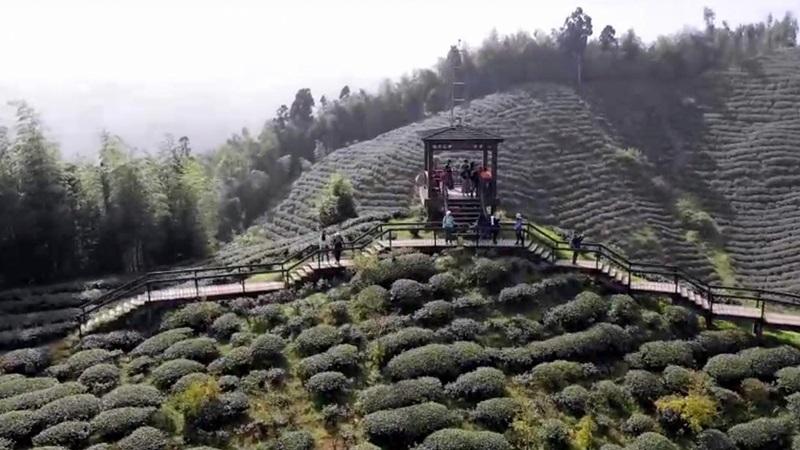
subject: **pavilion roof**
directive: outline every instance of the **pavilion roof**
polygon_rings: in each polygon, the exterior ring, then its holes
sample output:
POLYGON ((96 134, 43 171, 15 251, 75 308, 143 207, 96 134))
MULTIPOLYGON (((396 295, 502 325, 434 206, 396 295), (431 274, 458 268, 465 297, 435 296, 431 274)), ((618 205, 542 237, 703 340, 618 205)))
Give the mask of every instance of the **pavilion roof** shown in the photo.
POLYGON ((423 141, 439 142, 446 141, 484 141, 503 142, 504 138, 481 129, 463 125, 454 125, 435 129, 422 131, 419 134, 423 141))

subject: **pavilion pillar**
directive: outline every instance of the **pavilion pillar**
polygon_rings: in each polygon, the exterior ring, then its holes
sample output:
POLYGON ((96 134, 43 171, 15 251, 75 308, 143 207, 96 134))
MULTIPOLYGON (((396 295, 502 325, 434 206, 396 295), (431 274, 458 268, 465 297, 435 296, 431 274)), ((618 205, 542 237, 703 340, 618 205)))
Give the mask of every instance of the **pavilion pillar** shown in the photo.
POLYGON ((494 214, 495 212, 497 201, 497 172, 497 147, 493 145, 492 150, 492 161, 491 168, 492 180, 491 193, 492 197, 491 208, 491 213, 494 214))
POLYGON ((488 150, 489 149, 485 148, 483 150, 483 155, 482 164, 481 168, 486 167, 487 167, 488 163, 488 150))

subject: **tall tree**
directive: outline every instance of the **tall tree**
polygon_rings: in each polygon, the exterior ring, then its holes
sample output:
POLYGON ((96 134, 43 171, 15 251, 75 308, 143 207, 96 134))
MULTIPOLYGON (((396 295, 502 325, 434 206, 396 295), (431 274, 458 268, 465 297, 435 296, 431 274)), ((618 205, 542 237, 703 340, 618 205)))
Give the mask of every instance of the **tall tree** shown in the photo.
POLYGON ((606 25, 601 32, 599 39, 600 45, 602 50, 608 50, 613 49, 618 47, 618 41, 616 37, 616 30, 610 25, 606 25))
POLYGON ((575 60, 576 68, 576 75, 578 90, 581 91, 582 79, 582 70, 583 58, 587 44, 588 39, 593 33, 591 17, 584 13, 583 9, 579 7, 566 18, 560 34, 560 42, 563 49, 575 60))

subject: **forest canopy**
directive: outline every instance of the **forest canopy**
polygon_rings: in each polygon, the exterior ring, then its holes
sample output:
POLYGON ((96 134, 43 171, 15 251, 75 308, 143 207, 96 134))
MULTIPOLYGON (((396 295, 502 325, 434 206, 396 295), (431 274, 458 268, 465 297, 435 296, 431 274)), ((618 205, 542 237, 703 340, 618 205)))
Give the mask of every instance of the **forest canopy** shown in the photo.
MULTIPOLYGON (((101 133, 97 161, 67 162, 60 158, 57 144, 48 139, 34 109, 24 101, 16 102, 16 124, 0 124, 0 286, 47 282, 73 277, 137 271, 205 258, 219 246, 252 225, 290 189, 291 183, 308 165, 334 150, 435 114, 449 107, 450 72, 444 56, 434 68, 419 69, 395 81, 386 80, 374 94, 344 86, 336 99, 314 98, 310 88, 299 89, 290 105, 282 105, 255 135, 246 128, 206 155, 193 154, 189 138, 167 136, 156 151, 134 150, 110 132, 101 133)), ((761 54, 796 45, 798 22, 791 14, 733 28, 705 8, 703 30, 689 30, 645 44, 632 29, 619 34, 612 24, 591 24, 591 11, 579 9, 566 13, 563 25, 550 31, 520 32, 502 37, 494 32, 477 48, 463 48, 461 54, 468 98, 477 98, 521 83, 543 81, 567 84, 589 83, 602 79, 649 79, 657 82, 692 78, 707 71, 748 64, 761 54)))

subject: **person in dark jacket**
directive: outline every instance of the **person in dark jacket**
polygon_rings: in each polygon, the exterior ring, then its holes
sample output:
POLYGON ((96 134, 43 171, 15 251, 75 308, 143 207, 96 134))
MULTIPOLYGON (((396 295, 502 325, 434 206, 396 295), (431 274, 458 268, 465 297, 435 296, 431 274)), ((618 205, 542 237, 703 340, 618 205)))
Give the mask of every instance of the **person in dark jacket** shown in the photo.
POLYGON ((515 218, 514 229, 516 237, 515 245, 524 246, 524 235, 523 231, 524 227, 523 219, 521 213, 517 213, 515 218))
POLYGON ((337 265, 341 265, 341 259, 344 243, 343 238, 338 231, 334 236, 332 240, 333 250, 333 254, 337 265))
POLYGON ((572 263, 574 266, 577 262, 577 259, 579 254, 583 239, 583 235, 577 233, 573 233, 570 243, 571 248, 573 249, 573 256, 572 263))
POLYGON ((496 216, 492 213, 489 220, 489 224, 492 241, 494 245, 497 245, 497 240, 500 230, 500 225, 499 221, 496 216))

